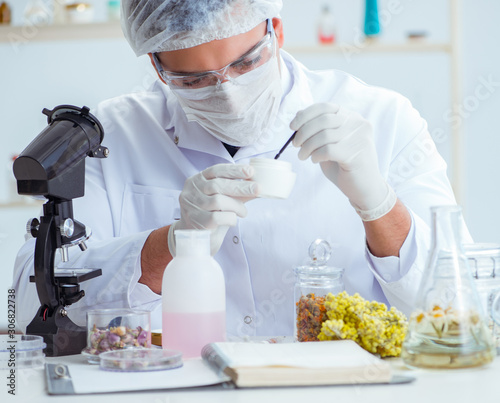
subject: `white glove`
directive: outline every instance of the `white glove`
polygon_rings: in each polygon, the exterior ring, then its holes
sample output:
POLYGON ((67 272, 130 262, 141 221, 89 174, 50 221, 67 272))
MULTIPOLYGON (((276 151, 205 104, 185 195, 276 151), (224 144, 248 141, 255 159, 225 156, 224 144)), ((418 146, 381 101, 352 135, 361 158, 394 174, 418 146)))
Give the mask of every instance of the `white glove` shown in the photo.
POLYGON ((372 125, 360 115, 330 103, 318 103, 298 112, 296 116, 290 125, 291 129, 297 131, 293 144, 301 149, 298 154, 299 159, 304 160, 311 156, 312 163, 319 163, 324 174, 331 181, 346 195, 363 221, 371 221, 381 217, 389 212, 395 204, 397 199, 395 193, 382 176, 379 171, 377 154, 373 140, 372 125))
POLYGON ((247 211, 244 202, 256 197, 258 189, 257 183, 247 180, 253 176, 254 170, 250 165, 220 164, 208 168, 201 172, 187 179, 179 198, 181 214, 180 220, 173 223, 169 229, 168 242, 170 253, 175 257, 175 243, 174 230, 179 229, 211 229, 211 254, 214 255, 219 249, 230 226, 236 225, 237 217, 246 217, 247 211))

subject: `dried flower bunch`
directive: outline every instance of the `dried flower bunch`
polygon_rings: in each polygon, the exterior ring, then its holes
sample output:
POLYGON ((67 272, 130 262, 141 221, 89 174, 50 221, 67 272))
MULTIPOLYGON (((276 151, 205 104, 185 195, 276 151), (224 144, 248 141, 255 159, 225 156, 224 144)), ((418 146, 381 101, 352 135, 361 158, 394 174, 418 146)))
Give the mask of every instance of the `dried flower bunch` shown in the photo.
POLYGON ((350 296, 344 291, 336 295, 328 294, 325 299, 325 306, 328 319, 324 321, 318 339, 323 340, 350 339, 355 341, 366 350, 381 357, 400 356, 402 344, 407 332, 408 324, 406 316, 394 307, 387 309, 387 305, 375 301, 369 302, 357 294, 350 296))

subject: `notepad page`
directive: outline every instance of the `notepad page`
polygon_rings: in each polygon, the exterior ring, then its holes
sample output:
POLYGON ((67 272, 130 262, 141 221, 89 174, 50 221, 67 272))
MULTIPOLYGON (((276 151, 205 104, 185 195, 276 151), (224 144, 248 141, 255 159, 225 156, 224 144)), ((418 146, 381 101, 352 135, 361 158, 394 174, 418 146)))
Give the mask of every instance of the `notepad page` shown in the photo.
POLYGON ((235 342, 221 343, 214 343, 219 353, 227 365, 234 368, 239 367, 284 366, 307 368, 331 368, 340 367, 344 368, 370 366, 368 365, 389 365, 366 351, 351 340, 340 340, 338 341, 312 342, 271 344, 235 342))

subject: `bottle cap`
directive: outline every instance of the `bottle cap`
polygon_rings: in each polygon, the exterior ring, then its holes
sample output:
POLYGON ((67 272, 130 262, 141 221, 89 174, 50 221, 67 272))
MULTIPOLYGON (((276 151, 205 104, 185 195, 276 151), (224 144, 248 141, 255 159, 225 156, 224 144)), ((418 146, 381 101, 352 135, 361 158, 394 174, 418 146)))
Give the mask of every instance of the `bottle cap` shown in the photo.
POLYGON ((196 229, 194 230, 175 230, 174 234, 176 241, 176 256, 181 256, 194 255, 198 256, 203 255, 210 255, 210 230, 202 230, 196 229))

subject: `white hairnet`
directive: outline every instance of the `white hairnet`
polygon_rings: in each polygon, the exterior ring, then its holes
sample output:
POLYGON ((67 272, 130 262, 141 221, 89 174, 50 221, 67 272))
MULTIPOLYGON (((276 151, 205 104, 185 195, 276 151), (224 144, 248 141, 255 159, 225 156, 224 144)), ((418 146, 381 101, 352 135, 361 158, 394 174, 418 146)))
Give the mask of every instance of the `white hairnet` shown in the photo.
POLYGON ((122 27, 125 37, 137 56, 149 53, 175 50, 193 47, 214 40, 223 39, 249 31, 267 19, 278 16, 282 6, 282 0, 122 0, 122 27))

